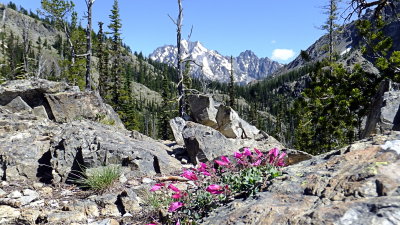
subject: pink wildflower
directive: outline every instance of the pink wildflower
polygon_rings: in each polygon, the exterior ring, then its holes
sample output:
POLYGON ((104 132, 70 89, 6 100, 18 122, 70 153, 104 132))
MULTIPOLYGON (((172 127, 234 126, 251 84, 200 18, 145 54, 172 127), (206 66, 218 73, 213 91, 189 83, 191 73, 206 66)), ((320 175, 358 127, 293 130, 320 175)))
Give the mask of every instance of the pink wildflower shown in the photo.
POLYGON ((223 193, 224 189, 223 191, 224 188, 223 187, 219 185, 213 184, 214 185, 210 185, 206 188, 206 192, 207 191, 212 194, 219 194, 223 193))
POLYGON ((259 166, 261 164, 261 160, 259 158, 258 160, 250 165, 255 166, 259 166))
POLYGON ((237 159, 241 159, 243 156, 244 155, 238 152, 234 152, 234 157, 237 159))
POLYGON ((198 171, 202 172, 205 171, 208 167, 206 166, 208 165, 202 162, 198 163, 200 164, 200 168, 199 166, 198 171))
POLYGON ((216 163, 221 166, 226 166, 230 164, 228 163, 223 161, 217 160, 215 160, 215 164, 216 163))
POLYGON ((254 148, 254 150, 258 156, 258 158, 261 158, 263 155, 263 153, 259 150, 256 148, 254 148))
POLYGON ((196 174, 189 170, 185 170, 183 174, 181 176, 193 181, 198 180, 198 179, 196 175, 196 174))
POLYGON ((279 154, 279 150, 276 148, 274 148, 270 150, 267 155, 269 158, 269 162, 270 164, 274 164, 275 161, 279 154))
POLYGON ((180 193, 176 193, 172 195, 173 200, 174 199, 178 199, 184 196, 180 193))
POLYGON ((229 158, 225 157, 226 156, 221 156, 221 161, 225 162, 229 164, 230 162, 229 158))
POLYGON ((181 225, 180 222, 179 218, 177 222, 175 225, 181 225))
POLYGON ((285 166, 285 162, 284 161, 286 154, 285 152, 282 152, 277 160, 276 165, 279 166, 285 166))
POLYGON ((211 176, 211 174, 207 171, 203 171, 203 173, 202 171, 203 175, 207 176, 211 176))
POLYGON ((150 190, 152 192, 156 191, 160 189, 164 186, 166 185, 163 183, 157 183, 159 184, 155 184, 150 190))
POLYGON ((244 153, 242 153, 246 156, 251 156, 252 154, 249 148, 244 148, 244 153))
POLYGON ((168 189, 169 189, 175 192, 179 193, 180 191, 177 187, 172 184, 171 183, 168 187, 168 189))
POLYGON ((169 209, 168 210, 169 212, 173 212, 180 208, 184 205, 182 202, 172 202, 170 205, 169 209))

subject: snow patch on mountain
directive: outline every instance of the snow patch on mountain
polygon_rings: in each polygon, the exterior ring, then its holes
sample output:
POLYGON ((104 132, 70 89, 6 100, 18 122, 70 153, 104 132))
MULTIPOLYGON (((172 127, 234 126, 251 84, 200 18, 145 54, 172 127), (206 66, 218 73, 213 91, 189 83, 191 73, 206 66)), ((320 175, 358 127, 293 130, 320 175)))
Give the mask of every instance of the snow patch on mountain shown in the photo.
MULTIPOLYGON (((192 64, 191 69, 191 73, 194 77, 201 78, 205 78, 214 81, 227 82, 229 81, 231 66, 230 57, 221 55, 216 51, 207 49, 198 41, 194 42, 190 42, 183 40, 181 44, 183 51, 183 58, 194 60, 199 66, 192 64)), ((258 58, 252 51, 248 50, 243 52, 237 57, 233 57, 233 65, 235 82, 237 83, 246 84, 252 81, 263 79, 283 66, 283 65, 266 57, 264 58, 258 58)), ((150 56, 151 59, 160 62, 166 63, 170 65, 176 65, 177 61, 176 57, 177 49, 174 45, 167 45, 162 47, 157 48, 150 56)))

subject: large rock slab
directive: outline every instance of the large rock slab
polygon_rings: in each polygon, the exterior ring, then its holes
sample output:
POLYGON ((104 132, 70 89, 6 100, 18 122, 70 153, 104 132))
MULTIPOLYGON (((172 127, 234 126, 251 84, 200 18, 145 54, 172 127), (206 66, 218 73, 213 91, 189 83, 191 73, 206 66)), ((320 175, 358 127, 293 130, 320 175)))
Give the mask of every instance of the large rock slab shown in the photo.
POLYGON ((97 120, 100 122, 108 123, 108 124, 123 128, 124 126, 122 122, 112 108, 108 105, 103 103, 103 101, 97 93, 93 92, 62 92, 60 93, 50 94, 46 94, 45 96, 48 102, 53 115, 56 122, 69 122, 83 118, 93 120, 97 120))
POLYGON ((400 173, 396 172, 400 169, 400 153, 395 146, 400 140, 400 132, 394 132, 388 135, 380 135, 358 142, 347 147, 324 154, 288 167, 283 170, 283 176, 273 180, 271 185, 267 188, 266 192, 260 193, 257 198, 244 200, 236 200, 229 204, 212 212, 201 224, 283 224, 354 224, 361 225, 400 224, 400 173))
POLYGON ((70 178, 75 177, 74 171, 79 171, 81 165, 90 168, 111 164, 121 165, 127 170, 136 175, 154 175, 157 173, 172 173, 180 168, 180 162, 169 156, 167 152, 167 147, 155 141, 145 140, 136 140, 126 136, 117 129, 109 126, 87 121, 74 121, 74 122, 66 124, 61 127, 61 132, 52 138, 50 151, 52 156, 50 162, 56 180, 66 181, 70 178))
POLYGON ((203 125, 208 126, 213 128, 217 128, 218 126, 216 119, 216 116, 218 111, 215 106, 214 100, 211 96, 203 95, 198 94, 200 95, 189 95, 187 98, 189 103, 192 119, 193 117, 194 121, 203 125))

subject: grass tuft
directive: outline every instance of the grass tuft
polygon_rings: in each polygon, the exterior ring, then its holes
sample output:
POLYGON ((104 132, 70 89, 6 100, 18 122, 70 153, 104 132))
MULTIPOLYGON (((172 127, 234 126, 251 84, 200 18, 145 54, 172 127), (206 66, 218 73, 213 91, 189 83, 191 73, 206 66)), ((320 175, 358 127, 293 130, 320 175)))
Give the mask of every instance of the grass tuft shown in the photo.
POLYGON ((116 165, 107 165, 109 166, 104 166, 90 169, 86 169, 83 173, 80 179, 77 180, 77 183, 81 185, 83 188, 87 188, 96 191, 103 191, 107 189, 113 185, 116 180, 118 180, 121 174, 121 170, 120 166, 116 165))

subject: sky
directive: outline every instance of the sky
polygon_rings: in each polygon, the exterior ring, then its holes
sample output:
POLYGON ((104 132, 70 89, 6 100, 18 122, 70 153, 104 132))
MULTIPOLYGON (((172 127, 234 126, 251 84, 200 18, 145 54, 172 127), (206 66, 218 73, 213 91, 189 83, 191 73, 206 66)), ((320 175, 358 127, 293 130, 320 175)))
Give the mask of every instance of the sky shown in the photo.
MULTIPOLYGON (((200 41, 206 48, 218 51, 221 55, 231 56, 237 56, 245 50, 252 50, 259 57, 268 57, 282 63, 287 63, 294 59, 301 51, 306 49, 325 33, 319 28, 327 18, 322 7, 327 4, 327 0, 183 0, 184 16, 183 38, 187 38, 193 25, 193 30, 190 41, 200 41)), ((168 16, 176 18, 178 10, 177 0, 119 0, 120 12, 122 23, 122 39, 133 51, 140 52, 147 56, 158 47, 169 44, 176 44, 176 27, 168 16)), ((109 16, 114 0, 96 0, 93 7, 93 19, 94 29, 97 30, 98 21, 102 21, 105 25, 109 25, 109 16)), ((11 0, 18 6, 20 5, 35 12, 40 6, 40 0, 11 0)), ((86 20, 82 17, 86 7, 85 0, 74 0, 79 17, 82 18, 82 25, 86 26, 86 20)), ((6 0, 0 0, 3 4, 9 2, 6 0)))

